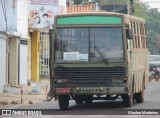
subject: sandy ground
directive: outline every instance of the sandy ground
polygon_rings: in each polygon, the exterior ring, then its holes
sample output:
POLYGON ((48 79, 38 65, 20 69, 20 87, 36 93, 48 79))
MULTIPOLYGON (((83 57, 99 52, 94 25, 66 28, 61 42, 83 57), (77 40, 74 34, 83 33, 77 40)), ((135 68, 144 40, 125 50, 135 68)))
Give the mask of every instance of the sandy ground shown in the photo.
POLYGON ((12 108, 22 105, 34 104, 46 101, 47 92, 48 92, 50 88, 49 79, 43 79, 38 82, 31 82, 31 85, 23 85, 22 87, 23 89, 16 87, 9 87, 7 86, 6 88, 7 92, 5 93, 0 93, 0 109, 12 108), (33 88, 34 90, 35 85, 37 85, 41 88, 40 89, 39 93, 32 92, 33 88), (21 90, 23 90, 23 94, 21 98, 21 90), (22 100, 22 104, 21 102, 22 100))

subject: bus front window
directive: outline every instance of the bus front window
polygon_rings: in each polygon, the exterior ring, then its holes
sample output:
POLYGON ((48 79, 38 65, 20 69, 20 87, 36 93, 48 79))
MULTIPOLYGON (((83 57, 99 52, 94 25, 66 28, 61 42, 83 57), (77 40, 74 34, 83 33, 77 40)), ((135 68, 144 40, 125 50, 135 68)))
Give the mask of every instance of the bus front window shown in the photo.
POLYGON ((91 47, 90 52, 90 58, 91 62, 101 62, 105 60, 107 60, 109 62, 120 62, 124 61, 123 47, 122 38, 122 28, 91 28, 90 31, 90 43, 91 47), (99 50, 99 52, 95 49, 98 48, 99 50), (101 55, 99 54, 100 52, 101 54, 101 55))
POLYGON ((88 62, 89 58, 87 57, 89 56, 88 51, 88 46, 89 48, 88 41, 88 28, 69 28, 61 29, 61 28, 57 30, 57 42, 56 44, 58 48, 56 50, 56 62, 78 62, 82 61, 84 62, 88 62))
POLYGON ((55 49, 55 61, 58 63, 65 62, 63 63, 74 62, 81 62, 98 63, 119 62, 123 62, 124 60, 123 48, 122 37, 122 28, 59 28, 58 30, 57 28, 57 33, 55 49))

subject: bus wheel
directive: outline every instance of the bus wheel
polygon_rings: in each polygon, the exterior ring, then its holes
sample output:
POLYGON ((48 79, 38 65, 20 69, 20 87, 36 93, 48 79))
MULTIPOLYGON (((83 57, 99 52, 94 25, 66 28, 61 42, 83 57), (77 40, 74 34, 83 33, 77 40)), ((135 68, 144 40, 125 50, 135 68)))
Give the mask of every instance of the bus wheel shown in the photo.
POLYGON ((133 93, 134 90, 132 86, 132 89, 130 91, 130 95, 126 94, 123 94, 122 97, 124 107, 131 107, 133 105, 134 99, 133 95, 134 91, 133 93))
POLYGON ((69 105, 69 95, 59 95, 59 99, 58 100, 59 106, 61 110, 67 110, 69 105))
POLYGON ((144 89, 138 93, 135 93, 134 97, 136 102, 139 103, 143 103, 144 99, 144 89))
POLYGON ((91 104, 93 101, 93 96, 91 95, 87 96, 86 95, 84 99, 85 103, 86 104, 91 104))
POLYGON ((122 95, 122 98, 124 107, 131 107, 133 104, 133 99, 132 95, 124 94, 126 95, 122 95))

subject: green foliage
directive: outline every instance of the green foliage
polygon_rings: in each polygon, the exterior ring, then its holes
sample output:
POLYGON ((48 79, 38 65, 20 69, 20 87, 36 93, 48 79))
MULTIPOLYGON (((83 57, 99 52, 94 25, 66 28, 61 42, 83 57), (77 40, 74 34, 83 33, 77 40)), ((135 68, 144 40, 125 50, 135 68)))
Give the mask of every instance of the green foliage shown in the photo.
POLYGON ((147 16, 148 14, 147 23, 147 29, 152 30, 158 33, 160 33, 160 26, 159 28, 160 24, 160 19, 159 21, 160 17, 160 11, 159 13, 157 9, 149 9, 148 13, 147 16))
POLYGON ((160 20, 159 22, 160 16, 160 11, 159 13, 157 9, 155 9, 151 8, 153 9, 148 9, 147 16, 148 16, 146 20, 147 35, 148 39, 148 47, 150 51, 151 54, 157 54, 157 53, 160 49, 160 34, 159 36, 160 30, 160 26, 159 28, 160 24, 160 20))
POLYGON ((151 30, 148 30, 147 33, 147 37, 148 41, 147 39, 148 48, 151 54, 156 54, 157 53, 155 45, 156 34, 157 33, 151 30))
POLYGON ((139 0, 135 0, 134 5, 134 15, 138 17, 140 17, 146 19, 147 18, 147 14, 148 6, 144 3, 140 2, 139 0))

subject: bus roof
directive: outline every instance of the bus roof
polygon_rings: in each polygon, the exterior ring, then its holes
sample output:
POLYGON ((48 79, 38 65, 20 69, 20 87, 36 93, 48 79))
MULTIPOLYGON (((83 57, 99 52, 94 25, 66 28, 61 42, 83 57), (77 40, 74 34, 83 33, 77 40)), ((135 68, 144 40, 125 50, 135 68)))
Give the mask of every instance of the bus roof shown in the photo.
POLYGON ((109 15, 123 17, 134 20, 138 20, 144 22, 145 22, 145 19, 131 15, 124 14, 120 13, 111 12, 101 11, 96 11, 98 12, 94 11, 92 12, 84 12, 70 13, 59 15, 56 16, 56 18, 62 17, 73 16, 89 15, 109 15))

